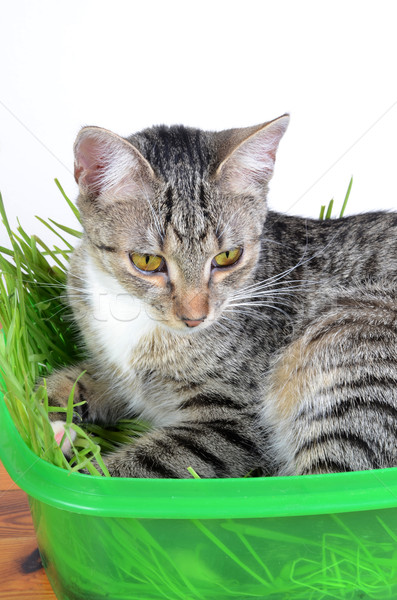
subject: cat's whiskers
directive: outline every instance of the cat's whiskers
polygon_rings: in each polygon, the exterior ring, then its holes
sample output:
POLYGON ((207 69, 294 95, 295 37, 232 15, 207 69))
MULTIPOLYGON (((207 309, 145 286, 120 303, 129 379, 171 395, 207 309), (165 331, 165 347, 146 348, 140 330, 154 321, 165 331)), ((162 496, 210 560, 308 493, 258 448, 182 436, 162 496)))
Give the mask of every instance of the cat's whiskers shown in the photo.
MULTIPOLYGON (((285 282, 279 282, 283 279, 296 269, 304 263, 298 262, 297 264, 282 272, 259 282, 254 284, 249 285, 242 289, 248 290, 249 289, 254 289, 258 287, 269 287, 276 284, 279 285, 286 283, 289 283, 289 281, 285 282)), ((302 281, 303 280, 289 280, 294 283, 302 281)))
MULTIPOLYGON (((34 285, 38 287, 50 287, 48 288, 55 287, 66 288, 68 285, 66 281, 64 282, 59 281, 55 280, 54 281, 53 283, 47 282, 38 281, 34 279, 30 279, 25 277, 21 279, 25 283, 34 285)), ((85 283, 86 283, 86 280, 82 277, 76 274, 73 274, 73 280, 77 279, 85 283)))
POLYGON ((279 282, 270 287, 266 284, 255 288, 245 288, 238 290, 228 298, 230 303, 243 302, 248 302, 252 304, 253 302, 266 300, 287 305, 290 303, 291 299, 295 299, 297 293, 307 291, 307 282, 300 281, 295 284, 288 286, 284 286, 285 282, 279 282), (285 287, 273 287, 281 284, 285 287))
POLYGON ((77 274, 73 273, 73 280, 77 280, 76 279, 80 281, 84 282, 85 285, 87 283, 86 278, 83 277, 77 274))
POLYGON ((235 293, 237 294, 241 292, 252 292, 259 291, 270 288, 271 289, 292 289, 293 285, 299 288, 305 289, 305 286, 310 285, 318 285, 319 281, 313 280, 301 280, 293 280, 273 282, 266 280, 259 282, 256 284, 249 285, 239 289, 235 293), (276 286, 287 286, 284 288, 276 288, 276 286))
POLYGON ((66 288, 66 283, 45 283, 38 281, 33 280, 35 279, 22 279, 22 283, 30 285, 37 287, 46 288, 66 288))
MULTIPOLYGON (((300 267, 305 265, 325 252, 327 248, 331 246, 335 238, 336 233, 325 246, 308 258, 305 257, 307 253, 308 244, 307 242, 302 256, 295 265, 282 272, 268 278, 260 282, 246 286, 245 288, 242 288, 238 291, 246 291, 258 288, 259 287, 269 287, 276 284, 279 285, 281 280, 300 267)), ((306 285, 314 284, 317 285, 321 282, 316 281, 296 280, 292 280, 285 283, 295 283, 299 282, 306 285)))
POLYGON ((91 303, 95 300, 95 292, 86 289, 72 288, 68 288, 67 294, 60 296, 59 297, 63 303, 67 306, 69 305, 71 301, 80 301, 82 300, 91 303))
POLYGON ((44 299, 39 302, 35 303, 35 306, 38 307, 42 305, 46 306, 51 303, 56 302, 62 302, 60 303, 64 304, 66 303, 64 301, 68 299, 68 296, 65 294, 61 295, 58 295, 52 298, 44 299))
MULTIPOLYGON (((49 316, 45 318, 43 316, 43 320, 46 321, 51 321, 54 317, 63 312, 67 312, 69 307, 66 305, 64 305, 60 307, 56 312, 49 314, 49 316)), ((72 320, 72 317, 69 319, 72 320)))
POLYGON ((290 288, 268 289, 262 289, 246 292, 236 293, 230 296, 230 300, 239 300, 252 299, 266 297, 296 297, 296 291, 305 291, 305 288, 301 286, 291 286, 290 288))
MULTIPOLYGON (((253 312, 255 311, 255 307, 260 308, 267 308, 278 311, 283 314, 289 319, 292 317, 285 311, 279 307, 275 306, 274 303, 266 302, 253 302, 248 302, 230 303, 224 308, 224 312, 231 311, 235 311, 236 308, 242 309, 246 312, 252 311, 253 312)), ((260 313, 263 319, 263 311, 258 312, 258 317, 260 313)))

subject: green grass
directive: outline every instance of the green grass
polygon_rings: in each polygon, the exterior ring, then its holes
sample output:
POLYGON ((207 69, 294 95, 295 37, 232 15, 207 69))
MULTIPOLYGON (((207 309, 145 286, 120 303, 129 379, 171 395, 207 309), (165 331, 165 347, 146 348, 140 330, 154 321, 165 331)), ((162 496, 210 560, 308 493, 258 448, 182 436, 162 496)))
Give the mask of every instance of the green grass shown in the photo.
MULTIPOLYGON (((68 545, 59 544, 51 548, 60 570, 57 574, 68 591, 70 581, 79 582, 84 591, 66 596, 72 600, 106 600, 110 588, 113 599, 146 598, 153 600, 223 600, 248 598, 286 600, 395 600, 397 592, 395 509, 384 511, 368 511, 364 513, 259 519, 171 519, 95 518, 94 523, 85 515, 75 516, 74 531, 79 535, 71 535, 68 545), (98 552, 98 539, 106 542, 106 552, 98 552), (86 573, 81 565, 89 565, 86 573), (89 563, 94 556, 95 565, 89 563)), ((46 524, 55 529, 62 518, 62 530, 69 530, 67 513, 56 511, 47 515, 55 522, 46 524)))
MULTIPOLYGON (((322 205, 320 210, 319 219, 321 220, 330 219, 332 215, 333 207, 334 203, 334 199, 331 199, 327 207, 326 205, 322 205)), ((339 218, 343 218, 345 211, 351 191, 352 186, 353 182, 353 176, 350 180, 344 200, 339 214, 339 218)))
MULTIPOLYGON (((0 194, 0 215, 9 238, 9 248, 0 247, 0 321, 2 329, 0 333, 0 390, 4 395, 8 409, 19 432, 25 442, 39 457, 65 469, 77 471, 84 469, 95 475, 101 474, 92 463, 94 457, 104 474, 108 475, 99 450, 109 451, 122 444, 128 443, 148 428, 134 421, 122 421, 109 430, 95 425, 84 425, 84 429, 72 422, 74 404, 72 393, 66 411, 67 434, 72 428, 79 435, 73 447, 73 457, 69 462, 64 456, 54 439, 48 416, 48 412, 64 410, 49 407, 45 384, 36 390, 35 386, 39 378, 44 378, 56 368, 79 361, 84 357, 77 343, 76 333, 66 299, 66 272, 70 255, 75 244, 82 235, 79 230, 66 227, 51 220, 39 219, 53 234, 56 241, 51 249, 36 235, 29 235, 19 223, 16 232, 10 227, 2 199, 0 194)), ((79 213, 56 180, 57 185, 76 218, 79 227, 79 213)))

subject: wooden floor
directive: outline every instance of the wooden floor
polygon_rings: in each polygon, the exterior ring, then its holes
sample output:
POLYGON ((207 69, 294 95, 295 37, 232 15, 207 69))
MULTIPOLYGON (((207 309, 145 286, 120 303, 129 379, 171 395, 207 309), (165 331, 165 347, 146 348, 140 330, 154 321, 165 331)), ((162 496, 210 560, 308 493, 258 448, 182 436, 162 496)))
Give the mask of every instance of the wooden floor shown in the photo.
POLYGON ((37 548, 37 544, 27 499, 25 493, 16 486, 9 477, 1 463, 0 464, 0 600, 56 600, 56 596, 52 590, 41 563, 37 548))

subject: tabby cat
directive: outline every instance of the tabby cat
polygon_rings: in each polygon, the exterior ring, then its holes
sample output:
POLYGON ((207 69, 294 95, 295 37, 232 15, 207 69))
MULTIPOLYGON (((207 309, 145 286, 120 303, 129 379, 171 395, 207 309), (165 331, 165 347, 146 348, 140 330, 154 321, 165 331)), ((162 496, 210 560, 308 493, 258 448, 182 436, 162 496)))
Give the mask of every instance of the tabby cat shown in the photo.
MULTIPOLYGON (((106 465, 113 476, 187 478, 189 465, 202 477, 241 477, 258 467, 264 475, 321 473, 390 467, 397 464, 397 214, 376 212, 321 222, 267 211, 267 184, 272 177, 277 147, 288 125, 288 114, 279 118, 258 126, 211 133, 181 126, 149 128, 126 139, 102 128, 82 128, 75 143, 75 177, 80 189, 78 200, 84 231, 81 243, 73 253, 68 279, 68 297, 89 357, 88 362, 55 372, 47 381, 51 403, 64 406, 76 377, 86 369, 76 388, 75 401, 85 401, 75 418, 93 422, 109 423, 134 416, 149 422, 153 428, 134 444, 106 456, 106 465)), ((62 437, 64 422, 52 423, 58 442, 62 437)))

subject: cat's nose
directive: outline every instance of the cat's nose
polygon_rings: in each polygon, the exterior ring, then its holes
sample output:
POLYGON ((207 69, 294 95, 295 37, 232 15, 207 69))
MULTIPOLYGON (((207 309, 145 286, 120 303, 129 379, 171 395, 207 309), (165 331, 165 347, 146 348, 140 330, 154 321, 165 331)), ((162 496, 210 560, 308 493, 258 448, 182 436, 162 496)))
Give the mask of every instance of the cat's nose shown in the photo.
POLYGON ((181 317, 181 320, 185 323, 187 327, 196 327, 202 323, 206 318, 206 316, 204 316, 202 317, 194 320, 183 317, 181 317))

